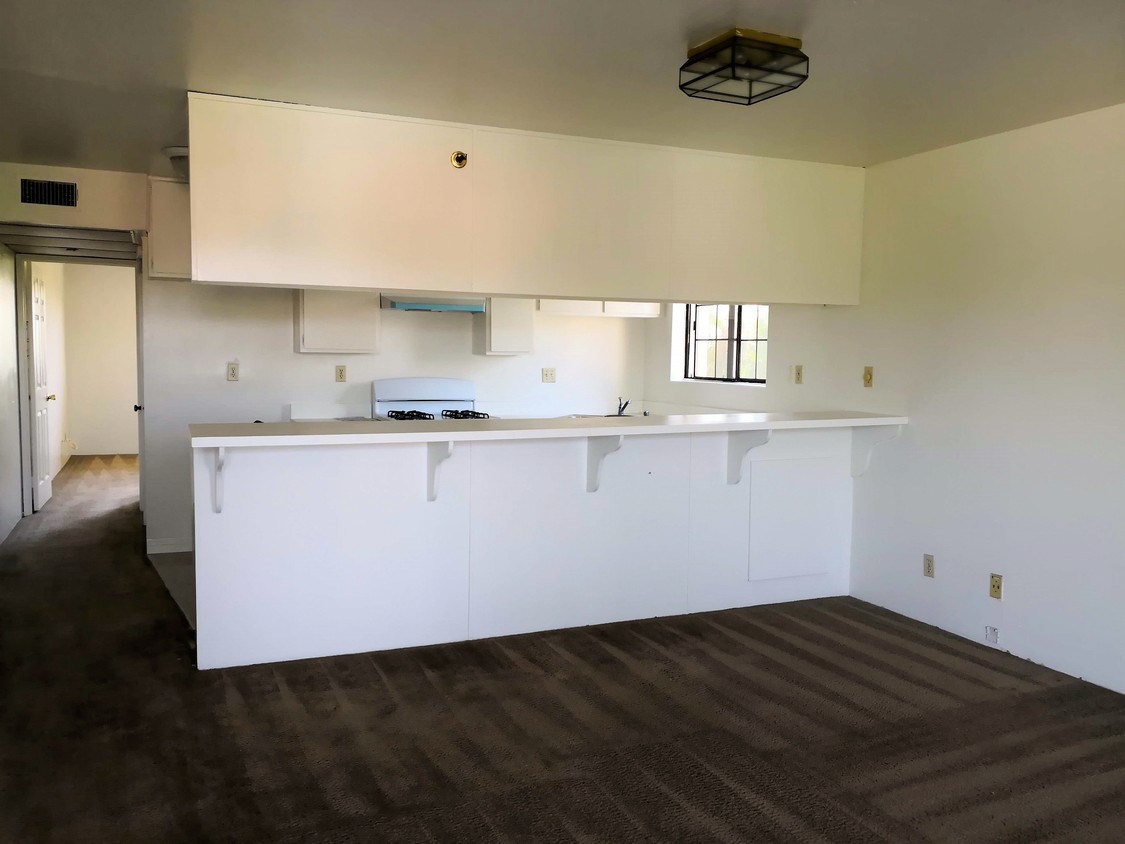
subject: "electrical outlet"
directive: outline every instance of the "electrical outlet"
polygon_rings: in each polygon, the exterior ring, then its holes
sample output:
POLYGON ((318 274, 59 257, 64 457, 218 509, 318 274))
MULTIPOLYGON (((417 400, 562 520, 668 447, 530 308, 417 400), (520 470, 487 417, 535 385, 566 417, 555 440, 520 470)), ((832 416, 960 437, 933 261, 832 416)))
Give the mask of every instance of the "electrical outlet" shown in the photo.
POLYGON ((985 626, 985 641, 991 644, 998 644, 998 628, 991 626, 985 626))
POLYGON ((793 367, 793 381, 795 385, 803 385, 803 365, 798 364, 793 367))
POLYGON ((935 565, 934 556, 931 554, 923 554, 923 575, 930 578, 935 578, 935 565))
POLYGON ((239 362, 229 362, 226 367, 226 380, 233 382, 239 381, 239 362))
POLYGON ((864 388, 873 388, 873 383, 874 371, 873 366, 865 366, 863 370, 863 384, 864 388))
POLYGON ((556 369, 552 367, 548 368, 546 367, 541 369, 541 379, 542 383, 549 383, 551 384, 556 383, 556 369))
POLYGON ((990 597, 998 600, 1002 600, 1003 590, 1003 576, 1000 574, 993 573, 990 575, 989 588, 990 597))
POLYGON ((335 382, 347 382, 347 369, 346 365, 335 365, 335 382))

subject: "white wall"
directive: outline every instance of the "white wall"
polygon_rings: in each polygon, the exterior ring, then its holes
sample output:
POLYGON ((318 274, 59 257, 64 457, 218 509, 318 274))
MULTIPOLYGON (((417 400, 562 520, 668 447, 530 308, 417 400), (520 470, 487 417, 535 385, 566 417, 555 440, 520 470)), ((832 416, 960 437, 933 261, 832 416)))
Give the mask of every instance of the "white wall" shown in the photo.
POLYGON ((125 267, 67 264, 64 273, 66 320, 66 380, 68 433, 77 454, 135 454, 139 451, 137 419, 132 407, 137 398, 136 301, 135 270, 125 267))
POLYGON ((55 401, 48 403, 49 457, 49 472, 53 477, 65 466, 73 450, 66 444, 69 428, 69 397, 67 387, 66 333, 66 302, 63 264, 31 262, 31 273, 43 280, 46 303, 45 346, 48 391, 57 397, 55 401))
POLYGON ((22 489, 23 485, 20 435, 20 391, 18 381, 18 366, 16 332, 15 256, 0 244, 0 542, 6 537, 22 517, 22 489))
POLYGON ((998 627, 1000 648, 1125 692, 1125 616, 1120 606, 1125 589, 1125 434, 1125 382, 1119 370, 1125 361, 1125 106, 1117 106, 880 165, 868 171, 862 304, 855 308, 776 307, 772 309, 769 387, 669 384, 667 326, 651 326, 646 395, 651 400, 754 409, 841 408, 909 413, 911 421, 901 441, 877 451, 870 473, 856 481, 852 594, 981 642, 986 624, 998 627), (1006 576, 1003 602, 986 596, 990 571, 1006 576), (921 577, 921 554, 935 553, 937 578, 921 577), (805 386, 787 383, 788 365, 805 364, 805 386), (875 387, 863 389, 860 375, 864 364, 875 365, 875 387))
POLYGON ((1002 648, 1124 692, 1125 586, 1125 434, 1125 381, 1120 373, 1125 360, 1125 106, 1118 106, 886 164, 869 170, 864 294, 880 330, 868 343, 898 381, 913 422, 901 448, 889 451, 857 488, 857 537, 854 551, 853 594, 979 640, 986 625, 998 626, 1002 648), (927 582, 918 575, 923 551, 936 554, 938 578, 927 582), (989 572, 1005 574, 1003 602, 986 597, 989 572))
POLYGON ((383 311, 380 355, 307 355, 293 351, 293 292, 279 289, 215 286, 149 279, 144 287, 145 451, 146 527, 150 553, 190 548, 191 520, 190 452, 187 425, 197 422, 281 420, 285 405, 296 401, 369 405, 370 380, 381 377, 436 376, 471 378, 477 383, 479 407, 497 415, 558 415, 574 412, 614 412, 618 394, 640 399, 643 384, 645 320, 565 317, 536 314, 535 354, 509 357, 474 356, 474 323, 480 316, 383 311), (238 359, 241 380, 226 382, 225 363, 238 359), (541 384, 540 367, 556 367, 557 384, 541 384), (348 366, 348 383, 334 382, 334 364, 348 366))

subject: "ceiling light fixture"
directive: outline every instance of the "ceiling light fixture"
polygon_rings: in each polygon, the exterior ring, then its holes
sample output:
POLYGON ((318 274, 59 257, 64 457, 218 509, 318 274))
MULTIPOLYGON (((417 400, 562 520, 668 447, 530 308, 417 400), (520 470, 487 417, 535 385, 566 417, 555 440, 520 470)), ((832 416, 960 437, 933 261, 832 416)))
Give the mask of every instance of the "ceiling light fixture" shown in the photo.
POLYGON ((808 78, 809 59, 801 50, 802 43, 800 39, 745 29, 733 29, 690 50, 687 61, 681 66, 679 87, 688 96, 746 105, 762 101, 795 89, 808 78))

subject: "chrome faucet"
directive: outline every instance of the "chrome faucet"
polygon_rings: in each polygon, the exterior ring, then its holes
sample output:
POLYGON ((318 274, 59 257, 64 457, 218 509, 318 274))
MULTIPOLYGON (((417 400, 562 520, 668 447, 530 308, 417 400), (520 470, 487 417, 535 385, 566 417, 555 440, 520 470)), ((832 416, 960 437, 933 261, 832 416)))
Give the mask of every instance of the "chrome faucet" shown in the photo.
POLYGON ((631 401, 623 399, 623 397, 619 396, 618 403, 617 416, 623 416, 631 401))

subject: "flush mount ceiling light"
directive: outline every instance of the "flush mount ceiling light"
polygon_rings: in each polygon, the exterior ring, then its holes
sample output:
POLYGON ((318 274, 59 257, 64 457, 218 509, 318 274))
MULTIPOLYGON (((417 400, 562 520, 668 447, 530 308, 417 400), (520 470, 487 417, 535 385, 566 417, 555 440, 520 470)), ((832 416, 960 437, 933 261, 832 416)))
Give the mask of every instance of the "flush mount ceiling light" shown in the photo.
POLYGON ((809 59, 801 50, 801 39, 744 29, 734 29, 689 50, 688 61, 681 66, 679 87, 688 96, 746 105, 762 101, 795 89, 808 78, 809 59))

